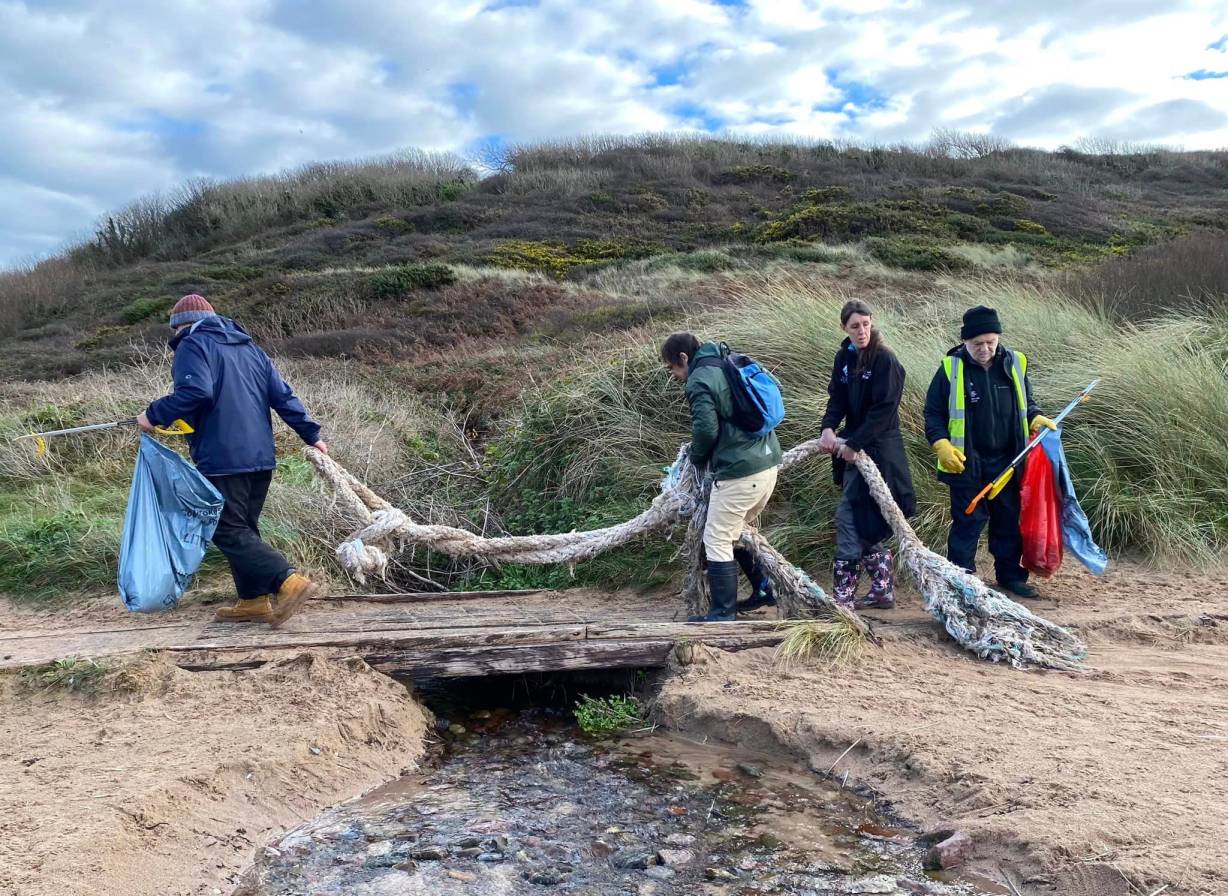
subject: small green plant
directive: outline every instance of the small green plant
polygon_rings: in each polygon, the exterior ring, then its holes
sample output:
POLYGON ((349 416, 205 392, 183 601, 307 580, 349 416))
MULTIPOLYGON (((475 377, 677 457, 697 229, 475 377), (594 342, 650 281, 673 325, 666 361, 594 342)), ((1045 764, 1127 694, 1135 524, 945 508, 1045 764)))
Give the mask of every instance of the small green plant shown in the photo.
POLYGON ((23 416, 23 425, 33 430, 65 428, 81 424, 84 418, 79 408, 71 408, 49 403, 42 406, 30 409, 23 416))
POLYGON ((802 620, 781 624, 786 633, 776 655, 783 663, 804 662, 820 662, 837 666, 846 665, 856 659, 864 650, 866 642, 864 635, 843 620, 824 621, 802 620))
POLYGON ((276 468, 276 475, 279 483, 297 486, 310 486, 313 482, 315 477, 312 466, 304 459, 297 455, 286 455, 277 459, 276 468))
POLYGON ((169 312, 175 300, 167 296, 156 295, 139 297, 128 303, 121 309, 120 314, 123 321, 128 324, 135 324, 145 320, 157 314, 169 312))
POLYGON ((450 266, 441 264, 425 263, 427 264, 412 264, 388 268, 372 275, 368 281, 370 287, 377 296, 383 298, 394 298, 416 289, 424 289, 437 288, 449 285, 456 281, 456 274, 450 266))
POLYGON ((574 710, 575 717, 582 731, 591 735, 606 735, 635 727, 642 727, 645 722, 643 706, 637 697, 616 695, 604 698, 598 698, 582 695, 574 710))
POLYGON ((45 692, 61 691, 87 695, 94 694, 109 670, 109 666, 90 660, 84 660, 74 657, 67 657, 39 666, 23 668, 20 674, 21 680, 28 688, 45 692))

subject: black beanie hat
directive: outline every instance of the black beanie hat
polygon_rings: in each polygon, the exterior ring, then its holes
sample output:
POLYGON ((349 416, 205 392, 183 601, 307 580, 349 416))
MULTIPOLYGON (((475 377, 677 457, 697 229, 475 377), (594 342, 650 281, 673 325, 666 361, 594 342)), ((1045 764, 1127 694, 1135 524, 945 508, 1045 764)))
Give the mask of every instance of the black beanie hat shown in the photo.
POLYGON ((997 311, 987 306, 980 305, 969 309, 963 314, 963 324, 960 335, 962 340, 968 340, 987 333, 1002 333, 1002 327, 997 311))

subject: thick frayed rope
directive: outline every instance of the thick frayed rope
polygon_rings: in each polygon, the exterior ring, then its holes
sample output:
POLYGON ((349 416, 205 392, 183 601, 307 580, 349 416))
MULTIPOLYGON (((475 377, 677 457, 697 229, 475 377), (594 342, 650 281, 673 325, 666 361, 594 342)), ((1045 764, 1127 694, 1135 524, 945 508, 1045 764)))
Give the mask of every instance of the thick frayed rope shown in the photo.
MULTIPOLYGON (((689 523, 684 549, 690 564, 683 591, 692 613, 704 611, 701 537, 709 487, 690 462, 685 444, 662 484, 662 491, 644 512, 622 524, 595 530, 546 535, 485 537, 455 527, 417 524, 361 483, 332 458, 308 447, 304 452, 316 471, 332 487, 339 509, 359 529, 335 551, 341 566, 358 582, 386 574, 389 553, 413 544, 456 557, 531 564, 577 563, 628 543, 641 536, 689 523)), ((925 606, 956 641, 982 658, 1062 669, 1078 669, 1087 650, 1072 633, 1033 614, 925 547, 894 501, 874 462, 862 452, 855 461, 899 543, 901 561, 917 582, 925 606)), ((873 637, 868 625, 852 611, 835 604, 816 582, 773 549, 756 529, 748 528, 742 538, 763 560, 786 618, 819 616, 843 619, 864 635, 873 637)), ((817 439, 802 443, 784 454, 781 466, 789 467, 822 453, 817 439)))

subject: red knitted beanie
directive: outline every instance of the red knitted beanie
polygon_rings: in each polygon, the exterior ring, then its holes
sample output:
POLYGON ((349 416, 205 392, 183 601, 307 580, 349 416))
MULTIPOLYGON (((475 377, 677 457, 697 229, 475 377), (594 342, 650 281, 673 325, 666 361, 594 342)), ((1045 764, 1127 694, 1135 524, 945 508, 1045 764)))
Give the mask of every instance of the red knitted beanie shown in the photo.
POLYGON ((194 323, 216 314, 215 309, 204 297, 197 294, 188 294, 179 299, 172 309, 170 317, 170 327, 175 328, 194 323))

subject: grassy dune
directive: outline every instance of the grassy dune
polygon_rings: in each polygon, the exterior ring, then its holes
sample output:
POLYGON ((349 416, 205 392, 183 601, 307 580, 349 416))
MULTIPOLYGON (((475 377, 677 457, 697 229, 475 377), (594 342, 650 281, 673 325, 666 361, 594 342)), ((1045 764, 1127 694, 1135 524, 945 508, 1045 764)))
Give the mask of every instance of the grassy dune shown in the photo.
MULTIPOLYGON (((0 277, 0 591, 25 599, 110 590, 136 438, 131 431, 53 442, 50 460, 38 460, 19 433, 131 416, 170 385, 164 313, 183 291, 203 291, 269 348, 319 419, 342 462, 415 517, 493 532, 567 531, 624 520, 645 505, 688 427, 682 392, 655 360, 661 337, 682 326, 730 342, 772 366, 784 384, 790 413, 780 433, 786 446, 817 435, 841 303, 852 294, 869 300, 909 375, 902 418, 921 505, 916 526, 933 546, 943 543, 947 508, 920 425, 924 391, 970 304, 991 304, 1003 313, 1007 343, 1027 352, 1039 402, 1053 413, 1094 376, 1103 384, 1070 421, 1066 443, 1085 508, 1104 547, 1162 563, 1199 563, 1221 558, 1228 542, 1228 195, 1222 184, 1228 153, 1038 151, 1001 146, 966 146, 948 134, 941 145, 875 149, 661 137, 580 140, 513 149, 482 161, 497 174, 481 180, 460 160, 421 154, 309 167, 273 177, 188 186, 175 195, 141 200, 101 222, 94 237, 55 258, 0 277)), ((330 549, 344 532, 285 428, 278 430, 282 458, 266 521, 269 537, 308 568, 335 575, 330 549)), ((819 570, 830 555, 836 491, 821 460, 787 475, 765 521, 771 537, 803 565, 819 570)), ((397 586, 504 587, 565 584, 568 569, 483 568, 418 551, 403 555, 391 578, 397 586)), ((662 542, 617 552, 578 569, 580 580, 645 584, 677 575, 676 544, 662 542)), ((202 580, 206 588, 226 590, 225 565, 211 552, 202 580)))

